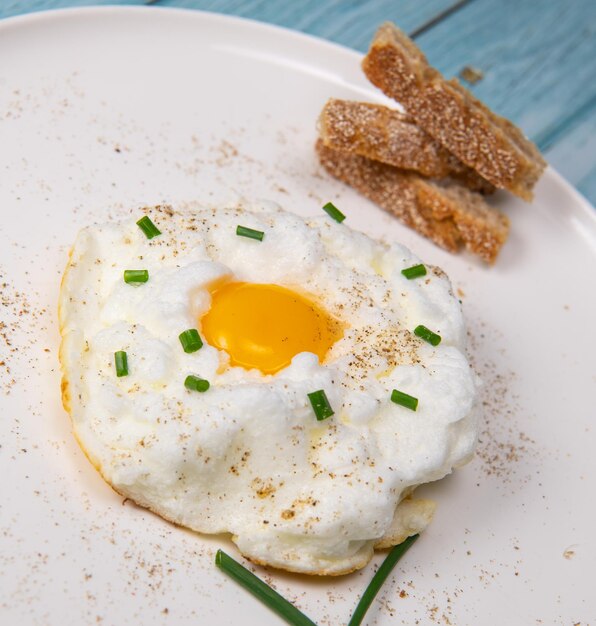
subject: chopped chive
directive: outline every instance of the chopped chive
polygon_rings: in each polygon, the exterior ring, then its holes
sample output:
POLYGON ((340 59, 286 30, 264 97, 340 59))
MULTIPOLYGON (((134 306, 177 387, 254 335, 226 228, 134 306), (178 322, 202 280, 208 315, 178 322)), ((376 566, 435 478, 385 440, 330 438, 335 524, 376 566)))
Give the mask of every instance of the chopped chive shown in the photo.
POLYGON ((136 284, 145 283, 149 280, 149 275, 148 270, 124 270, 124 281, 129 284, 136 284))
POLYGON ((403 542, 392 548, 387 556, 371 580, 360 600, 347 626, 360 626, 367 611, 380 589, 399 560, 417 539, 420 535, 416 534, 409 537, 403 542))
POLYGON ((161 232, 155 225, 148 216, 143 216, 145 217, 140 218, 136 223, 143 232, 146 235, 147 239, 151 239, 161 234, 161 232))
POLYGON ((440 345, 441 340, 441 336, 435 333, 423 325, 418 325, 414 330, 414 334, 425 341, 434 346, 440 345))
POLYGON ((319 390, 314 392, 307 394, 315 414, 318 421, 321 421, 333 415, 334 413, 327 398, 324 390, 319 390))
POLYGON ((178 335, 178 340, 179 338, 184 352, 188 353, 195 352, 203 347, 203 342, 200 337, 199 332, 196 328, 190 328, 186 330, 178 335))
POLYGON ((115 366, 117 378, 128 375, 128 370, 127 353, 124 351, 118 351, 114 353, 115 366))
POLYGON ((333 203, 329 202, 322 207, 325 212, 336 221, 340 223, 345 220, 346 217, 333 203))
POLYGON ((209 381, 205 380, 193 375, 188 375, 185 380, 184 384, 186 388, 193 391, 204 392, 208 390, 210 386, 209 381))
POLYGON ((192 353, 198 351, 203 345, 202 341, 197 330, 193 328, 184 331, 178 336, 185 353, 192 353))
POLYGON ((236 235, 245 237, 257 240, 262 241, 264 237, 264 232, 252 229, 244 226, 238 225, 236 231, 236 235))
POLYGON ((237 582, 254 596, 288 623, 294 626, 316 626, 316 624, 307 617, 292 604, 269 586, 231 557, 221 550, 217 550, 215 561, 216 566, 237 582))
POLYGON ((409 280, 420 277, 425 276, 427 273, 426 267, 422 264, 419 264, 402 270, 401 273, 409 280))
POLYGON ((412 410, 413 411, 417 410, 418 403, 418 399, 403 392, 393 389, 391 396, 391 401, 399 405, 403 406, 412 410))

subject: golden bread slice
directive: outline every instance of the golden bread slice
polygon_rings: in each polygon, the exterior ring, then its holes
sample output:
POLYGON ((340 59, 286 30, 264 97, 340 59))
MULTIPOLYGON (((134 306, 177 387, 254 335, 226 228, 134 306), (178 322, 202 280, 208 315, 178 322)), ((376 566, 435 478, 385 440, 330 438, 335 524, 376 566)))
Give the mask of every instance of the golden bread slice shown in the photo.
POLYGON ((518 128, 506 119, 496 115, 478 100, 455 79, 447 80, 436 70, 429 65, 423 53, 404 33, 391 23, 385 23, 378 29, 362 65, 365 73, 371 82, 388 96, 401 103, 411 118, 443 146, 496 187, 506 189, 528 201, 533 197, 532 190, 547 165, 536 147, 518 128))
POLYGON ((484 193, 494 192, 494 186, 484 179, 471 168, 465 165, 415 123, 412 118, 401 112, 378 104, 342 100, 331 98, 325 105, 319 118, 319 134, 326 146, 334 149, 357 154, 404 169, 417 171, 425 176, 436 178, 453 177, 470 189, 484 193))
POLYGON ((494 262, 508 235, 509 222, 506 216, 487 204, 482 196, 453 182, 436 182, 407 171, 357 155, 332 149, 325 146, 322 140, 318 139, 316 149, 321 163, 329 174, 349 185, 412 228, 447 250, 455 252, 464 247, 490 264, 494 262))

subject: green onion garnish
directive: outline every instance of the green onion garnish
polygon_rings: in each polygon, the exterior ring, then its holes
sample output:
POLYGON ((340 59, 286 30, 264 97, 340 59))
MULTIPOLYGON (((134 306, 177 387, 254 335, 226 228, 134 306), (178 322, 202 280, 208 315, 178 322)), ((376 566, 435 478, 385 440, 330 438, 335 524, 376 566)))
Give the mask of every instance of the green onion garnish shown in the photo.
POLYGON ((333 203, 329 202, 322 207, 325 212, 336 221, 340 223, 345 220, 346 217, 333 203))
POLYGON ((329 403, 324 390, 319 390, 314 392, 307 394, 315 414, 318 421, 321 421, 333 415, 334 413, 329 403))
POLYGON ((144 216, 136 222, 136 223, 143 232, 146 235, 147 239, 151 239, 161 234, 161 232, 155 225, 148 216, 144 216))
POLYGON ((264 232, 252 229, 244 226, 238 225, 236 231, 237 235, 257 240, 262 241, 264 237, 264 232))
POLYGON ((373 577, 358 604, 347 626, 360 626, 367 611, 381 587, 399 560, 417 539, 420 536, 416 533, 397 546, 393 547, 373 577))
POLYGON ((437 346, 441 341, 441 336, 435 333, 423 325, 418 325, 414 330, 414 334, 420 338, 426 341, 433 346, 437 346))
POLYGON ((120 377, 128 375, 128 370, 127 353, 124 351, 118 351, 114 353, 115 365, 116 373, 117 377, 120 377))
POLYGON ((195 328, 186 330, 179 335, 179 339, 185 352, 188 353, 192 353, 198 351, 203 345, 202 341, 197 330, 195 328))
POLYGON ((252 573, 231 557, 221 550, 217 550, 215 561, 216 566, 232 578, 277 614, 288 623, 294 626, 316 626, 316 624, 307 617, 292 604, 252 573))
POLYGON ((136 284, 145 283, 149 280, 149 275, 148 270, 124 270, 124 281, 129 284, 136 284))
POLYGON ((188 375, 185 380, 184 384, 186 388, 192 391, 204 392, 208 390, 210 386, 209 381, 205 380, 193 375, 188 375))
POLYGON ((403 406, 412 410, 413 411, 417 410, 418 403, 418 399, 403 392, 393 389, 391 396, 391 401, 399 405, 403 406))
POLYGON ((409 280, 423 276, 425 276, 427 273, 426 267, 422 264, 419 264, 402 270, 401 273, 409 280))

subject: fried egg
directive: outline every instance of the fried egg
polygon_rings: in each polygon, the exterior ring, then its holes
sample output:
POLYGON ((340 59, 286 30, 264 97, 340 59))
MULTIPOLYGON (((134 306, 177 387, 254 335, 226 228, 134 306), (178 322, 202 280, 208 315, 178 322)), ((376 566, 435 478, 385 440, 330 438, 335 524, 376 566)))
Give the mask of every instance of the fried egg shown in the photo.
POLYGON ((424 528, 432 518, 433 502, 412 498, 414 487, 441 478, 471 458, 477 439, 476 381, 465 355, 465 329, 460 306, 443 271, 426 265, 426 275, 408 279, 401 271, 422 263, 403 245, 376 241, 325 214, 307 220, 270 203, 195 210, 154 206, 123 222, 90 226, 80 232, 71 251, 59 298, 64 403, 81 447, 108 483, 119 493, 175 523, 203 533, 229 533, 241 552, 254 562, 303 573, 339 575, 365 566, 376 548, 392 546, 424 528), (149 238, 136 222, 145 214, 161 233, 149 238), (420 325, 441 341, 436 346, 416 330, 420 325))

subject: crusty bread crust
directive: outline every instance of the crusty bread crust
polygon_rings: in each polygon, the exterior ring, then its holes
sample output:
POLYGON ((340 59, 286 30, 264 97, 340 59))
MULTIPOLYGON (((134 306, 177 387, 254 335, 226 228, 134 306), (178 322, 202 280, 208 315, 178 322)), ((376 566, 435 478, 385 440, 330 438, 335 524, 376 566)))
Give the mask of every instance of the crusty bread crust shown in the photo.
POLYGON ((457 252, 462 246, 492 265, 508 235, 509 225, 507 217, 488 205, 480 194, 468 190, 455 183, 441 183, 432 181, 415 174, 357 155, 330 149, 319 138, 316 148, 320 161, 328 173, 354 188, 382 208, 394 215, 405 224, 451 252, 457 252))
POLYGON ((453 177, 470 189, 484 193, 492 193, 496 188, 453 155, 421 128, 408 115, 378 104, 332 99, 325 104, 319 119, 319 134, 325 145, 330 148, 356 154, 404 169, 416 171, 425 176, 436 178, 453 177))
POLYGON ((455 79, 445 80, 441 74, 429 65, 424 55, 408 37, 393 24, 385 23, 378 30, 362 65, 365 73, 371 82, 390 97, 401 103, 415 122, 464 163, 474 169, 496 187, 507 189, 525 200, 532 200, 532 189, 547 165, 535 145, 526 138, 517 127, 507 120, 494 114, 468 91, 455 79))

